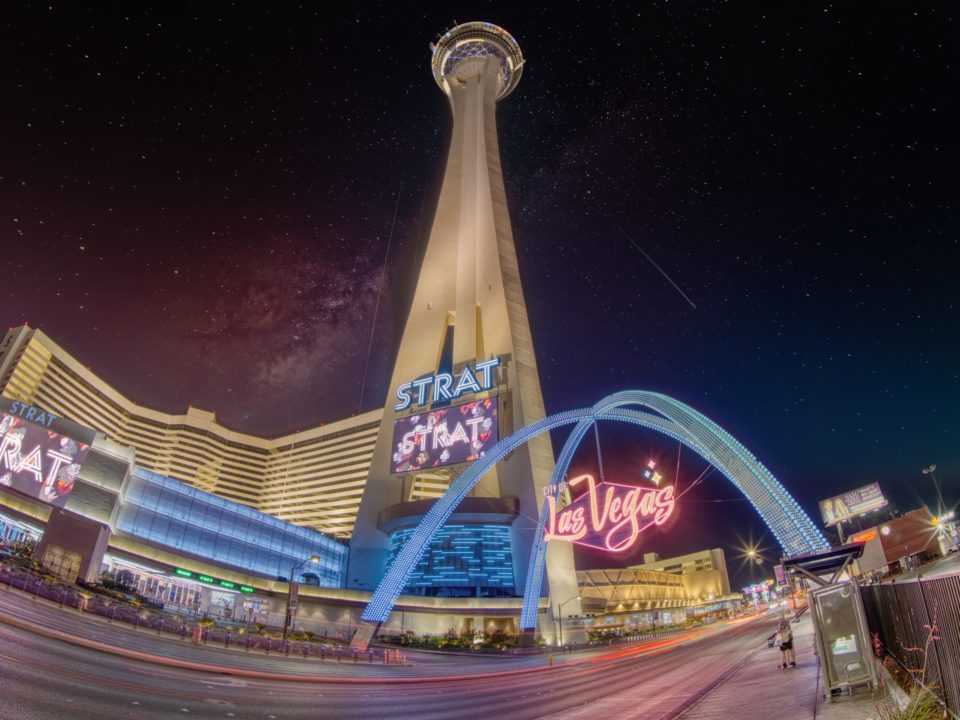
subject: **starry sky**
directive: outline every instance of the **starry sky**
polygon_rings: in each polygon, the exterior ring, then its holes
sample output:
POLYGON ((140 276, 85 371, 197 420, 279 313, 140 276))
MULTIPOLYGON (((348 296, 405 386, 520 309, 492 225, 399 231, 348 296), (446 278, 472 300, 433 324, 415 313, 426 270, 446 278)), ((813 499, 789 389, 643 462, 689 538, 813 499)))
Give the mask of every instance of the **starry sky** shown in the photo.
MULTIPOLYGON (((40 327, 130 399, 177 413, 191 405, 214 410, 227 427, 273 436, 382 405, 441 179, 451 122, 446 100, 430 78, 428 43, 456 22, 487 19, 510 30, 528 58, 521 83, 498 111, 503 167, 547 411, 584 406, 617 389, 642 388, 665 392, 696 407, 744 442, 814 515, 818 498, 877 480, 902 510, 935 500, 931 481, 919 471, 933 462, 949 504, 960 499, 960 353, 958 187, 956 10, 948 3, 857 5, 690 2, 529 4, 523 3, 327 3, 314 6, 238 2, 153 5, 21 3, 3 16, 0 184, 0 320, 40 327)), ((752 540, 777 555, 772 538, 730 484, 714 473, 688 494, 672 532, 651 538, 649 546, 665 553, 721 543, 731 550, 752 540)), ((675 458, 677 447, 655 437, 621 437, 609 432, 610 453, 675 458)), ((680 483, 687 486, 707 468, 686 456, 680 466, 680 483)))

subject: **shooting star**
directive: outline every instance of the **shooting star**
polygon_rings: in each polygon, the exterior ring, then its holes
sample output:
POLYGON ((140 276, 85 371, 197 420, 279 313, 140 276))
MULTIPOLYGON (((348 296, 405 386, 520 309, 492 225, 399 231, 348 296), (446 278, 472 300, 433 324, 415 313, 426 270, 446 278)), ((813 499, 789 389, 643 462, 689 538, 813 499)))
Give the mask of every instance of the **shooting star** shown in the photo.
POLYGON ((691 307, 696 311, 697 307, 693 302, 683 291, 657 263, 653 259, 625 230, 615 223, 613 224, 622 235, 645 257, 676 290, 691 307))

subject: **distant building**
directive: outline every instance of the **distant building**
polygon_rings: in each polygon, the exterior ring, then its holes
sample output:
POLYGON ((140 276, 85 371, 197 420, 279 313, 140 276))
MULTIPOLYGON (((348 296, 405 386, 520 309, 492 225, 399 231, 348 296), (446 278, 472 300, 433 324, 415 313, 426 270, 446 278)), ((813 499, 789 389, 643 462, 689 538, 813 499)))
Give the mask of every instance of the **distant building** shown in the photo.
POLYGON ((855 561, 855 572, 860 575, 872 574, 877 575, 896 574, 916 567, 941 556, 940 534, 934 516, 926 509, 916 509, 881 524, 852 533, 847 542, 861 542, 865 544, 862 557, 855 561))
MULTIPOLYGON (((724 553, 721 549, 711 549, 672 558, 660 558, 654 553, 646 554, 644 563, 624 568, 577 571, 581 600, 587 629, 615 629, 627 631, 710 616, 721 617, 739 610, 741 595, 731 593, 724 553)), ((564 610, 561 614, 567 623, 580 620, 564 610)))
POLYGON ((630 566, 631 570, 650 570, 679 575, 683 578, 684 586, 688 597, 702 599, 729 595, 731 592, 724 551, 716 548, 670 558, 662 559, 655 553, 645 554, 643 563, 630 566))

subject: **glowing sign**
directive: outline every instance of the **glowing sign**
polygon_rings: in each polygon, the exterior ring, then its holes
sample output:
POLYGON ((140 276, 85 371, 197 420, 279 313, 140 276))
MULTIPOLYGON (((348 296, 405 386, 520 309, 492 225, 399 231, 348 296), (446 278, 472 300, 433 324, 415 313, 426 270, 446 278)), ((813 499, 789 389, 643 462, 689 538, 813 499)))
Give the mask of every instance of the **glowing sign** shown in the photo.
POLYGON ((647 488, 604 482, 598 484, 592 475, 585 474, 566 481, 566 487, 573 488, 586 484, 586 491, 563 509, 558 509, 555 495, 547 496, 548 514, 544 540, 563 540, 613 552, 624 552, 635 545, 641 532, 654 525, 662 525, 671 515, 675 507, 674 487, 647 488))
POLYGON ((872 528, 856 534, 848 538, 848 542, 861 542, 865 543, 877 538, 878 533, 876 528, 872 528))
POLYGON ((414 404, 422 406, 439 402, 455 400, 467 393, 479 393, 492 389, 495 384, 494 369, 500 365, 500 358, 476 363, 474 367, 466 365, 457 377, 447 372, 422 377, 402 385, 396 391, 397 403, 394 407, 394 411, 402 411, 414 404))
POLYGON ((473 461, 484 454, 498 440, 497 403, 495 397, 484 400, 456 405, 398 419, 394 421, 393 444, 394 450, 391 463, 391 470, 394 474, 473 461))
POLYGON ((31 497, 58 507, 64 507, 92 442, 94 433, 25 403, 2 398, 0 418, 0 484, 31 497))
POLYGON ((197 573, 181 568, 175 568, 174 573, 178 576, 186 578, 192 578, 208 584, 215 584, 227 589, 238 589, 243 593, 253 593, 255 588, 244 585, 239 585, 239 587, 233 582, 226 580, 216 578, 203 574, 197 573))

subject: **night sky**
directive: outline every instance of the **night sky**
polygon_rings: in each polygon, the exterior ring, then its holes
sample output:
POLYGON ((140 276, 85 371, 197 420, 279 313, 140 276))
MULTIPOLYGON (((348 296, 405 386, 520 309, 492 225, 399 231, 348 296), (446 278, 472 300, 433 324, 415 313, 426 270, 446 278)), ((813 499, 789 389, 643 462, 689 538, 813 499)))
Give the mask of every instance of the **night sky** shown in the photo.
MULTIPOLYGON (((456 21, 485 20, 502 25, 517 39, 528 61, 518 88, 499 108, 501 152, 517 248, 548 412, 585 406, 614 390, 640 388, 668 393, 696 407, 743 441, 814 515, 816 499, 877 480, 903 511, 935 498, 922 468, 934 462, 948 501, 960 500, 960 355, 956 12, 948 3, 863 5, 671 2, 632 4, 417 3, 415 12, 393 3, 327 3, 304 7, 238 3, 144 9, 127 4, 17 4, 3 15, 0 177, 0 321, 39 327, 120 391, 147 406, 180 413, 190 404, 215 411, 223 425, 272 436, 381 406, 440 184, 450 126, 448 102, 430 78, 428 43, 456 21)), ((686 496, 675 523, 646 544, 664 553, 756 541, 777 552, 749 505, 715 472, 686 496)), ((676 458, 677 446, 654 437, 603 432, 610 454, 676 458)), ((680 484, 691 484, 705 466, 689 453, 681 461, 680 484)))

